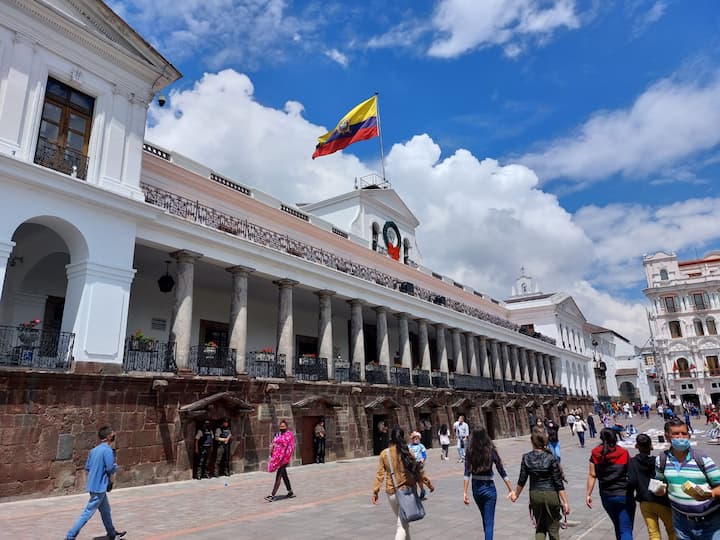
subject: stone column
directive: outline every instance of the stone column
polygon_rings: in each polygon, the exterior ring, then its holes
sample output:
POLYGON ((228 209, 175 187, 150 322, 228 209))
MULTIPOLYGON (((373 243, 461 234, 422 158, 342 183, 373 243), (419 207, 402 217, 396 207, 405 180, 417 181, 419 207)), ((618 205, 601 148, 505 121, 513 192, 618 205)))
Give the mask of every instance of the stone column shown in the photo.
POLYGON ((10 324, 15 321, 6 320, 2 315, 3 312, 8 299, 4 297, 4 290, 5 278, 7 271, 8 262, 16 242, 9 241, 11 242, 0 242, 0 307, 0 320, 2 324, 10 324))
POLYGON ((538 374, 537 367, 535 359, 535 352, 530 350, 526 352, 528 352, 528 370, 529 368, 531 382, 534 384, 539 384, 538 374))
POLYGON ((520 362, 522 378, 522 383, 530 383, 530 374, 528 366, 528 352, 526 348, 521 347, 519 351, 520 355, 520 362))
POLYGON ((514 345, 510 345, 510 353, 511 363, 512 367, 513 381, 517 382, 521 382, 522 378, 520 370, 518 348, 514 345))
POLYGON ((420 369, 429 372, 431 371, 431 359, 427 326, 428 322, 426 319, 417 319, 418 329, 418 337, 419 351, 418 351, 420 362, 420 369))
POLYGON ((351 308, 350 348, 351 360, 351 370, 357 365, 359 370, 360 380, 365 382, 365 355, 364 342, 363 319, 362 309, 363 305, 363 301, 359 299, 352 299, 348 301, 351 308))
POLYGON ((293 311, 293 299, 292 294, 293 288, 300 282, 290 279, 281 279, 272 282, 278 287, 278 308, 277 331, 277 341, 278 345, 277 350, 278 355, 284 354, 286 358, 286 376, 293 376, 294 372, 295 341, 293 311))
POLYGON ((170 254, 177 262, 177 282, 175 288, 175 302, 173 310, 173 317, 170 335, 170 341, 175 342, 176 352, 176 364, 179 371, 188 371, 192 326, 194 271, 195 261, 202 257, 202 254, 185 250, 180 250, 170 254))
POLYGON ((248 276, 255 270, 248 267, 238 265, 225 269, 232 274, 232 289, 229 328, 229 348, 236 350, 236 370, 238 374, 246 373, 247 341, 248 276))
POLYGON ((396 317, 398 321, 399 331, 399 347, 402 367, 412 369, 412 362, 410 342, 409 336, 408 317, 408 313, 398 313, 396 317))
POLYGON ((437 355, 439 363, 439 368, 442 373, 448 373, 448 363, 445 333, 446 325, 440 323, 435 325, 436 331, 436 337, 437 355))
POLYGON ((503 379, 508 381, 512 381, 512 375, 510 362, 509 351, 509 344, 502 342, 501 345, 501 349, 503 368, 503 379))
POLYGON ((462 350, 461 333, 461 329, 456 328, 451 329, 452 343, 455 359, 455 373, 464 374, 465 370, 463 354, 462 350))
POLYGON ((542 359, 542 354, 536 351, 535 358, 538 374, 538 378, 539 384, 543 385, 547 384, 544 367, 542 359))
POLYGON ((547 383, 549 385, 554 385, 554 381, 550 363, 550 358, 548 354, 543 354, 543 361, 545 368, 547 383))
POLYGON ((469 366, 470 375, 477 376, 479 372, 478 365, 478 361, 475 344, 475 335, 469 332, 464 335, 466 336, 467 352, 468 353, 467 362, 469 366))
POLYGON ((328 380, 334 380, 335 376, 334 371, 333 343, 332 308, 331 306, 332 296, 336 294, 335 291, 327 290, 320 290, 315 292, 319 299, 318 345, 318 357, 327 359, 328 380))
POLYGON ((487 352, 487 340, 485 336, 479 336, 479 350, 480 368, 480 372, 482 376, 487 378, 491 378, 491 374, 490 363, 487 352))
POLYGON ((502 382, 503 378, 503 374, 500 355, 499 350, 499 342, 493 338, 491 341, 491 351, 493 371, 493 378, 494 380, 502 382))
POLYGON ((559 366, 559 361, 558 357, 550 357, 551 364, 551 368, 553 379, 555 385, 560 385, 561 383, 560 379, 559 366))
POLYGON ((378 306, 373 309, 376 313, 376 351, 378 364, 383 367, 389 383, 390 378, 389 374, 390 358, 387 321, 387 309, 383 306, 378 306))

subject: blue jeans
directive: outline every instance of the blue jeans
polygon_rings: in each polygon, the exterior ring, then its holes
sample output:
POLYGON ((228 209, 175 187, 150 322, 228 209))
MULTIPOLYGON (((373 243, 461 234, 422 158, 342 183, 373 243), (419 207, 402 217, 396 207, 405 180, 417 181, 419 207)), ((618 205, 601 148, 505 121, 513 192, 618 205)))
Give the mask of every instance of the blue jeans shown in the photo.
POLYGON ((472 480, 472 491, 473 497, 481 513, 484 530, 485 540, 493 540, 494 526, 494 519, 497 496, 495 485, 493 481, 472 480))
POLYGON ((113 539, 117 532, 113 525, 111 515, 111 511, 106 492, 98 493, 91 493, 89 502, 76 522, 66 536, 67 539, 75 539, 82 528, 98 509, 99 510, 108 538, 113 539))
POLYGON ((720 510, 715 510, 715 512, 703 520, 696 520, 690 519, 677 512, 673 511, 672 516, 673 527, 675 531, 678 540, 720 540, 720 510))
POLYGON ((633 525, 636 505, 634 499, 624 496, 607 496, 601 495, 602 505, 613 523, 617 540, 633 540, 633 525))
POLYGON ((550 450, 557 460, 559 464, 561 460, 560 451, 560 442, 558 441, 556 442, 548 442, 548 446, 550 450))

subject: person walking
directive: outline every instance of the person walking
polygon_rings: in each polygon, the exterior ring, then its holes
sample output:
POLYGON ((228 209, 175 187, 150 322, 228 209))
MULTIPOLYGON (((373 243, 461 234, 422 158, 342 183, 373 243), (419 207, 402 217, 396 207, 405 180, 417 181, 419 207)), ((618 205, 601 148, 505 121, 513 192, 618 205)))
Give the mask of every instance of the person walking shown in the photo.
POLYGON ((579 441, 581 449, 585 447, 585 432, 587 428, 587 425, 581 416, 578 416, 574 425, 574 429, 579 441))
POLYGON ((416 487, 420 483, 427 486, 431 493, 435 487, 414 458, 404 438, 404 432, 401 428, 396 426, 390 432, 388 448, 384 449, 380 454, 372 496, 372 503, 377 506, 379 492, 382 486, 383 480, 385 480, 385 487, 390 505, 397 518, 395 540, 410 540, 409 523, 402 520, 399 514, 399 504, 395 494, 395 486, 399 489, 406 487, 416 487), (391 470, 393 471, 394 483, 391 474, 391 470))
POLYGON ((112 522, 111 511, 107 493, 112 487, 112 478, 118 469, 115 459, 115 453, 111 445, 115 439, 115 433, 110 426, 102 426, 98 432, 99 443, 90 452, 85 465, 87 476, 86 489, 90 496, 88 503, 78 519, 66 535, 66 540, 74 540, 84 526, 95 513, 99 511, 109 540, 113 540, 125 537, 128 531, 117 531, 112 522))
POLYGON ((592 414, 588 414, 586 422, 588 427, 588 431, 590 438, 595 438, 597 433, 594 416, 592 414))
POLYGON ((467 441, 469 434, 469 427, 465 420, 464 415, 459 415, 458 419, 453 426, 457 440, 458 463, 462 463, 465 461, 466 447, 467 441))
POLYGON ((709 456, 691 448, 689 430, 683 421, 676 417, 666 422, 664 428, 666 440, 670 441, 670 449, 659 455, 656 460, 656 479, 667 484, 666 488, 672 511, 672 519, 673 527, 679 540, 720 540, 720 470, 709 456), (684 489, 686 482, 690 482, 702 488, 703 493, 692 491, 688 494, 684 489))
POLYGON ((510 495, 510 499, 513 503, 517 501, 529 477, 530 487, 529 494, 531 511, 535 522, 535 540, 545 540, 547 535, 552 540, 558 540, 561 516, 561 511, 567 516, 570 512, 570 508, 563 482, 560 467, 556 459, 547 447, 547 435, 537 429, 531 434, 532 451, 522 455, 520 472, 516 488, 510 495))
POLYGON ((287 467, 291 461, 295 445, 295 438, 293 432, 288 429, 287 421, 281 420, 279 424, 279 431, 274 437, 270 449, 270 459, 268 465, 268 472, 276 472, 274 485, 271 494, 265 497, 268 502, 272 502, 279 499, 276 495, 282 479, 287 490, 287 498, 291 498, 295 497, 291 487, 287 472, 287 467))
POLYGON ((632 540, 635 509, 635 500, 630 496, 627 475, 629 459, 629 452, 624 448, 617 446, 618 441, 616 432, 605 427, 600 433, 601 444, 592 449, 590 460, 586 491, 586 505, 592 509, 592 492, 597 479, 599 483, 599 489, 602 505, 613 523, 615 531, 616 540, 632 540))
POLYGON ((652 449, 652 442, 650 437, 644 433, 637 435, 635 446, 639 453, 632 457, 628 466, 628 484, 635 494, 635 499, 639 504, 641 513, 648 529, 649 540, 661 540, 659 520, 662 520, 669 540, 677 540, 672 524, 672 514, 669 501, 667 496, 658 496, 649 488, 650 480, 655 478, 655 457, 651 455, 652 449))
POLYGON ((545 429, 547 434, 548 440, 548 446, 551 451, 559 463, 561 462, 560 451, 560 445, 558 431, 558 427, 552 420, 548 420, 545 425, 545 429))
POLYGON ((572 409, 567 416, 566 421, 569 428, 571 434, 574 434, 574 424, 576 420, 576 418, 572 409))
MULTIPOLYGON (((415 431, 410 434, 410 441, 409 448, 420 467, 421 470, 424 469, 424 464, 427 458, 427 449, 421 441, 422 436, 420 432, 415 431)), ((420 484, 420 491, 419 495, 422 501, 426 499, 426 491, 424 485, 420 484)))
POLYGON ((481 428, 473 431, 466 453, 464 479, 464 504, 469 505, 470 501, 468 492, 471 483, 473 498, 481 513, 483 524, 485 540, 493 540, 495 510, 497 498, 497 493, 493 477, 493 466, 504 481, 509 493, 512 493, 512 487, 497 450, 485 429, 481 428))
POLYGON ((441 447, 441 461, 450 460, 448 455, 450 442, 449 432, 447 424, 442 424, 438 432, 438 436, 441 447))

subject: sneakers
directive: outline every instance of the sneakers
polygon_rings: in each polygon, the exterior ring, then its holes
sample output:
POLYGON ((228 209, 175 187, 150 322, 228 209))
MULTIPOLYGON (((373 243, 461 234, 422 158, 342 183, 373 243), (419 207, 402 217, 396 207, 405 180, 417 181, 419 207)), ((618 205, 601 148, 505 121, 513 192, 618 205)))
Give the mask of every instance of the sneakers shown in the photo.
POLYGON ((269 502, 272 502, 276 499, 274 495, 269 495, 264 498, 264 499, 269 502))
POLYGON ((128 531, 118 531, 120 532, 116 532, 116 534, 109 540, 113 540, 123 538, 126 536, 127 532, 128 531))

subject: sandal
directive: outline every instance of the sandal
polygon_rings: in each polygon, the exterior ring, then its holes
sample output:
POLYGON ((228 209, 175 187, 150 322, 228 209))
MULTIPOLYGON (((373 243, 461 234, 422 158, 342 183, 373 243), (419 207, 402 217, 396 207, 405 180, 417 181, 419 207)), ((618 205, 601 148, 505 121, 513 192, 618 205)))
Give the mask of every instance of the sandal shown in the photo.
POLYGON ((269 502, 273 502, 275 500, 275 496, 273 495, 269 495, 264 498, 264 499, 269 502))

